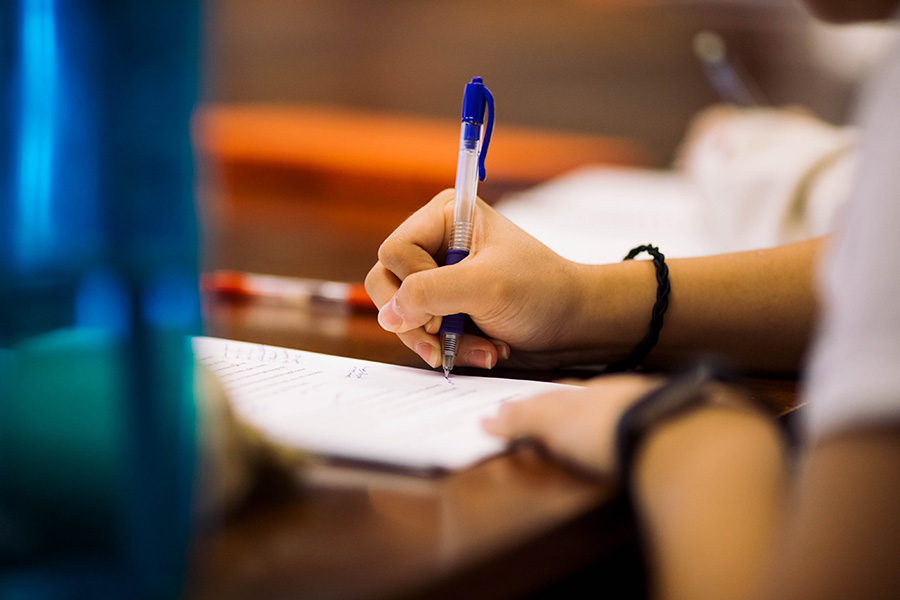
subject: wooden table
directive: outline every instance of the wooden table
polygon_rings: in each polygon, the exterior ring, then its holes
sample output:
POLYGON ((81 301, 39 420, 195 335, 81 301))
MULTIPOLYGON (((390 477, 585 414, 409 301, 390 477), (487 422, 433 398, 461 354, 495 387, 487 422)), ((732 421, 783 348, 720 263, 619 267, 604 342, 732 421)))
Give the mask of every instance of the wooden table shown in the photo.
MULTIPOLYGON (((609 485, 567 469, 531 448, 521 448, 464 471, 432 478, 361 467, 314 462, 287 475, 264 476, 247 502, 201 543, 189 597, 198 599, 279 598, 507 598, 552 596, 585 584, 598 592, 625 585, 638 597, 642 596, 642 574, 633 522, 609 485)), ((311 310, 211 299, 206 305, 208 334, 419 367, 420 359, 379 327, 373 315, 326 310, 311 310)), ((750 388, 758 399, 778 405, 791 405, 795 394, 792 380, 749 380, 750 388)))
MULTIPOLYGON (((264 598, 519 597, 546 589, 559 580, 589 570, 595 583, 614 574, 610 568, 627 564, 630 570, 620 569, 619 577, 635 579, 639 572, 631 523, 612 501, 612 491, 602 483, 567 470, 529 449, 521 449, 464 471, 446 476, 426 477, 353 466, 314 463, 300 468, 288 478, 267 477, 243 507, 204 542, 192 584, 194 598, 264 598)), ((421 361, 378 325, 373 316, 212 300, 206 304, 208 334, 415 366, 421 361)))
MULTIPOLYGON (((522 448, 467 470, 431 479, 372 469, 316 463, 290 473, 263 477, 245 504, 200 540, 187 594, 192 599, 295 598, 489 598, 552 597, 584 584, 599 594, 621 583, 641 597, 642 575, 632 521, 607 484, 569 470, 532 449, 522 448)), ((198 145, 206 164, 202 210, 208 242, 205 266, 359 282, 374 260, 378 244, 404 217, 441 188, 451 184, 458 125, 314 110, 225 109, 201 114, 198 145), (374 142, 399 123, 429 139, 441 139, 439 152, 426 143, 405 162, 378 162, 374 142), (341 130, 324 160, 314 141, 329 128, 341 130), (353 155, 361 140, 371 151, 353 155)), ((373 315, 206 298, 206 334, 424 368, 419 358, 379 327, 373 315)), ((519 131, 518 150, 504 150, 498 129, 489 177, 499 182, 493 192, 530 185, 585 161, 634 162, 637 155, 626 142, 519 131), (535 174, 525 157, 554 147, 554 169, 535 174)), ((794 390, 792 381, 760 380, 752 383, 755 396, 782 406, 793 404, 794 390)))

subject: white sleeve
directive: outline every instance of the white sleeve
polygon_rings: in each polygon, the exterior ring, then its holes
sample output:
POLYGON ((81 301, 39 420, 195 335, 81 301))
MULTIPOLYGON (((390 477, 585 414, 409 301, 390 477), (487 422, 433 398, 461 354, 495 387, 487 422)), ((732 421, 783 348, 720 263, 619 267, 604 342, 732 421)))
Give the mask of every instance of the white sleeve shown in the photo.
POLYGON ((821 325, 812 349, 803 395, 807 403, 806 433, 813 438, 851 427, 881 423, 900 423, 900 52, 894 52, 865 92, 860 109, 863 136, 858 176, 839 229, 820 272, 821 295, 823 306, 821 325))

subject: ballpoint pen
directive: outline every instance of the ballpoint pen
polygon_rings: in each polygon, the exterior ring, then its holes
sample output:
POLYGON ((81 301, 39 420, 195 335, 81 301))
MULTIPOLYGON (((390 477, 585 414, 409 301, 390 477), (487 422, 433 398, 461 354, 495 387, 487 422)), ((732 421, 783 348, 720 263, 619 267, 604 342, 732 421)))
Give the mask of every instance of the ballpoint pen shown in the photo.
MULTIPOLYGON (((454 218, 444 266, 458 263, 469 254, 473 231, 473 223, 478 181, 485 178, 484 162, 489 146, 494 120, 494 104, 492 95, 480 77, 475 77, 465 87, 462 110, 460 140, 454 199, 454 218), (489 120, 484 121, 486 107, 489 120), (482 143, 482 126, 485 130, 482 143)), ((462 336, 466 315, 459 313, 443 317, 440 330, 442 349, 442 365, 445 377, 449 377, 457 356, 459 340, 462 336)))

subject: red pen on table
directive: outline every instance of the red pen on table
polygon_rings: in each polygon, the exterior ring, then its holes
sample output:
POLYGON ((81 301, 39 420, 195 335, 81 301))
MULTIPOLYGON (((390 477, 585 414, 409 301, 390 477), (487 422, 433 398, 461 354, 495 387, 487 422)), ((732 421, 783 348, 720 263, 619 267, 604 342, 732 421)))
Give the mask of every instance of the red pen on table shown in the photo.
POLYGON ((203 292, 238 298, 250 298, 299 306, 324 305, 345 307, 353 311, 376 312, 376 307, 366 292, 363 284, 250 273, 226 270, 219 270, 201 274, 200 285, 203 292))

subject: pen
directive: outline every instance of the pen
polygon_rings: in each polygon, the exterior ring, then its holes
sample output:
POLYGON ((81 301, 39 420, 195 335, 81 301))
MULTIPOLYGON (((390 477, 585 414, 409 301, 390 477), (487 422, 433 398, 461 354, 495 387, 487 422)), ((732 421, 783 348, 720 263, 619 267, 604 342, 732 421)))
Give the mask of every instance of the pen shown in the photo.
POLYGON ((729 58, 725 43, 720 35, 712 31, 700 31, 693 37, 693 51, 702 64, 706 78, 719 97, 725 102, 748 107, 767 104, 762 93, 739 63, 735 60, 729 58))
MULTIPOLYGON (((494 120, 494 104, 492 95, 480 77, 475 77, 465 87, 462 110, 460 139, 454 198, 454 216, 445 264, 450 265, 458 263, 469 254, 473 230, 473 221, 478 181, 485 178, 484 162, 489 146, 494 120), (482 131, 486 107, 488 114, 488 120, 484 128, 484 138, 482 143, 482 131)), ((462 336, 466 315, 459 313, 443 317, 440 331, 442 350, 442 365, 445 377, 449 377, 457 356, 459 340, 462 336)))
POLYGON ((202 274, 200 279, 201 291, 238 298, 256 298, 262 300, 296 306, 324 305, 342 307, 361 312, 376 312, 376 307, 366 292, 363 284, 308 279, 225 270, 219 270, 202 274))

